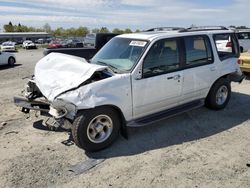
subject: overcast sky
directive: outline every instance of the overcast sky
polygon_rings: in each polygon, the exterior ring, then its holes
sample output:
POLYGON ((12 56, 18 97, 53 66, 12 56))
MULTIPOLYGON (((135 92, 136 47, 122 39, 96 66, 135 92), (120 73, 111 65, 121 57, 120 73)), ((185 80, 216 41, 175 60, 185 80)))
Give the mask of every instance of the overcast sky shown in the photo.
POLYGON ((0 28, 11 20, 14 25, 19 23, 30 26, 41 27, 46 23, 48 23, 54 28, 59 27, 63 27, 67 28, 71 27, 86 26, 90 28, 99 28, 104 26, 112 29, 117 27, 122 29, 126 28, 137 29, 144 29, 161 26, 182 26, 187 27, 192 24, 199 25, 223 25, 227 26, 232 25, 243 25, 250 26, 250 13, 249 15, 250 0, 21 0, 4 0, 0 2, 0 28))

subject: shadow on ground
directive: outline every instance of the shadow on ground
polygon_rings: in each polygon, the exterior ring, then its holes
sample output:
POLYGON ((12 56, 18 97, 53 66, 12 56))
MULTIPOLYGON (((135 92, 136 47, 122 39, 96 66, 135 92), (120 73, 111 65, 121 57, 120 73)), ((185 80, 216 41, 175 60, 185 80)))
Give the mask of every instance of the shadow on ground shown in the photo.
MULTIPOLYGON (((204 107, 185 113, 181 115, 158 122, 148 126, 135 128, 128 128, 129 139, 127 140, 122 137, 118 138, 113 145, 99 152, 91 153, 85 152, 88 157, 99 159, 134 155, 146 152, 152 150, 154 150, 197 140, 211 136, 233 128, 250 119, 250 96, 245 94, 233 92, 231 100, 227 107, 223 110, 217 111, 210 110, 204 107)), ((37 128, 42 125, 42 121, 34 123, 34 127, 37 128)))
POLYGON ((2 70, 9 69, 21 66, 23 64, 14 64, 14 66, 4 65, 0 65, 0 72, 2 70))
POLYGON ((99 152, 93 153, 86 153, 87 156, 93 158, 109 158, 121 156, 125 156, 134 155, 149 151, 167 147, 180 144, 187 142, 194 141, 214 135, 230 129, 237 126, 242 123, 250 119, 250 96, 248 95, 233 92, 231 100, 226 109, 219 111, 213 111, 208 109, 204 107, 177 116, 145 127, 135 128, 129 128, 129 139, 120 138, 111 146, 106 149, 99 152))
POLYGON ((250 80, 250 75, 246 75, 245 79, 248 80, 250 80))

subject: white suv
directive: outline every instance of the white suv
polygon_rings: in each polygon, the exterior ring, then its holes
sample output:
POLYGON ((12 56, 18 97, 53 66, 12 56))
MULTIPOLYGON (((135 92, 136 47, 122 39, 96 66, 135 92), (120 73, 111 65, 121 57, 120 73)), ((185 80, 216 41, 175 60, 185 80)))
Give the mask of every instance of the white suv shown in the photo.
POLYGON ((71 126, 74 141, 80 147, 88 151, 95 151, 105 148, 113 142, 120 132, 126 137, 126 126, 141 126, 203 105, 216 110, 223 109, 229 101, 231 93, 230 81, 241 82, 244 77, 241 72, 237 60, 239 53, 239 47, 236 35, 232 31, 221 29, 194 29, 193 28, 175 31, 157 31, 119 35, 110 41, 94 56, 90 64, 83 59, 72 56, 54 53, 47 55, 37 63, 34 78, 28 83, 25 97, 14 97, 15 105, 22 107, 22 112, 27 113, 32 109, 54 117, 47 124, 57 127, 62 126, 66 123, 71 126), (218 51, 215 43, 225 35, 231 37, 231 51, 218 51))

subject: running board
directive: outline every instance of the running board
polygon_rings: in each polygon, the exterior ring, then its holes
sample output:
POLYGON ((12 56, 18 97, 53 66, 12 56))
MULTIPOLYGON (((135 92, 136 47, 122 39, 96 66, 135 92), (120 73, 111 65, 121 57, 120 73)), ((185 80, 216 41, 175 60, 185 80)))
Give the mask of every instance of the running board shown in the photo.
POLYGON ((127 122, 127 126, 132 127, 136 127, 145 126, 153 123, 159 121, 172 117, 185 112, 201 107, 204 105, 204 100, 198 100, 182 105, 166 110, 141 118, 131 121, 127 122))

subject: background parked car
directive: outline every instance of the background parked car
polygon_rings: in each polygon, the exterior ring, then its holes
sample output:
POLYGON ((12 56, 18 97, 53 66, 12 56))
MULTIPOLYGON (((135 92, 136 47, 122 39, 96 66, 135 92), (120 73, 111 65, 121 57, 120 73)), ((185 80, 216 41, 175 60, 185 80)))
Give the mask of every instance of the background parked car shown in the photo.
POLYGON ((41 38, 37 40, 36 43, 40 44, 44 44, 46 41, 47 40, 41 38))
POLYGON ((33 41, 27 40, 23 42, 23 48, 28 49, 36 49, 37 48, 35 44, 36 43, 31 42, 33 41))
POLYGON ((55 41, 51 41, 48 46, 48 48, 62 48, 63 46, 60 41, 54 40, 55 41))
POLYGON ((16 49, 15 42, 8 41, 3 43, 2 42, 1 49, 3 51, 16 51, 16 49))
POLYGON ((70 39, 66 42, 68 42, 68 46, 72 48, 78 48, 83 47, 83 42, 79 41, 81 40, 74 39, 70 39))
POLYGON ((242 53, 240 57, 238 62, 240 66, 241 70, 244 74, 249 76, 250 74, 250 50, 246 53, 242 53))
POLYGON ((218 51, 223 52, 232 52, 232 44, 231 40, 230 35, 217 35, 215 40, 216 42, 216 44, 218 51))
POLYGON ((96 44, 95 45, 96 38, 96 34, 94 33, 90 33, 89 35, 88 33, 84 39, 84 45, 87 46, 93 46, 93 48, 96 44))
POLYGON ((250 30, 241 30, 243 31, 238 31, 238 33, 237 34, 240 47, 241 52, 247 52, 250 48, 250 30))
POLYGON ((14 54, 13 53, 5 52, 0 52, 0 65, 4 65, 7 64, 11 66, 14 66, 15 62, 16 64, 16 59, 14 54))

